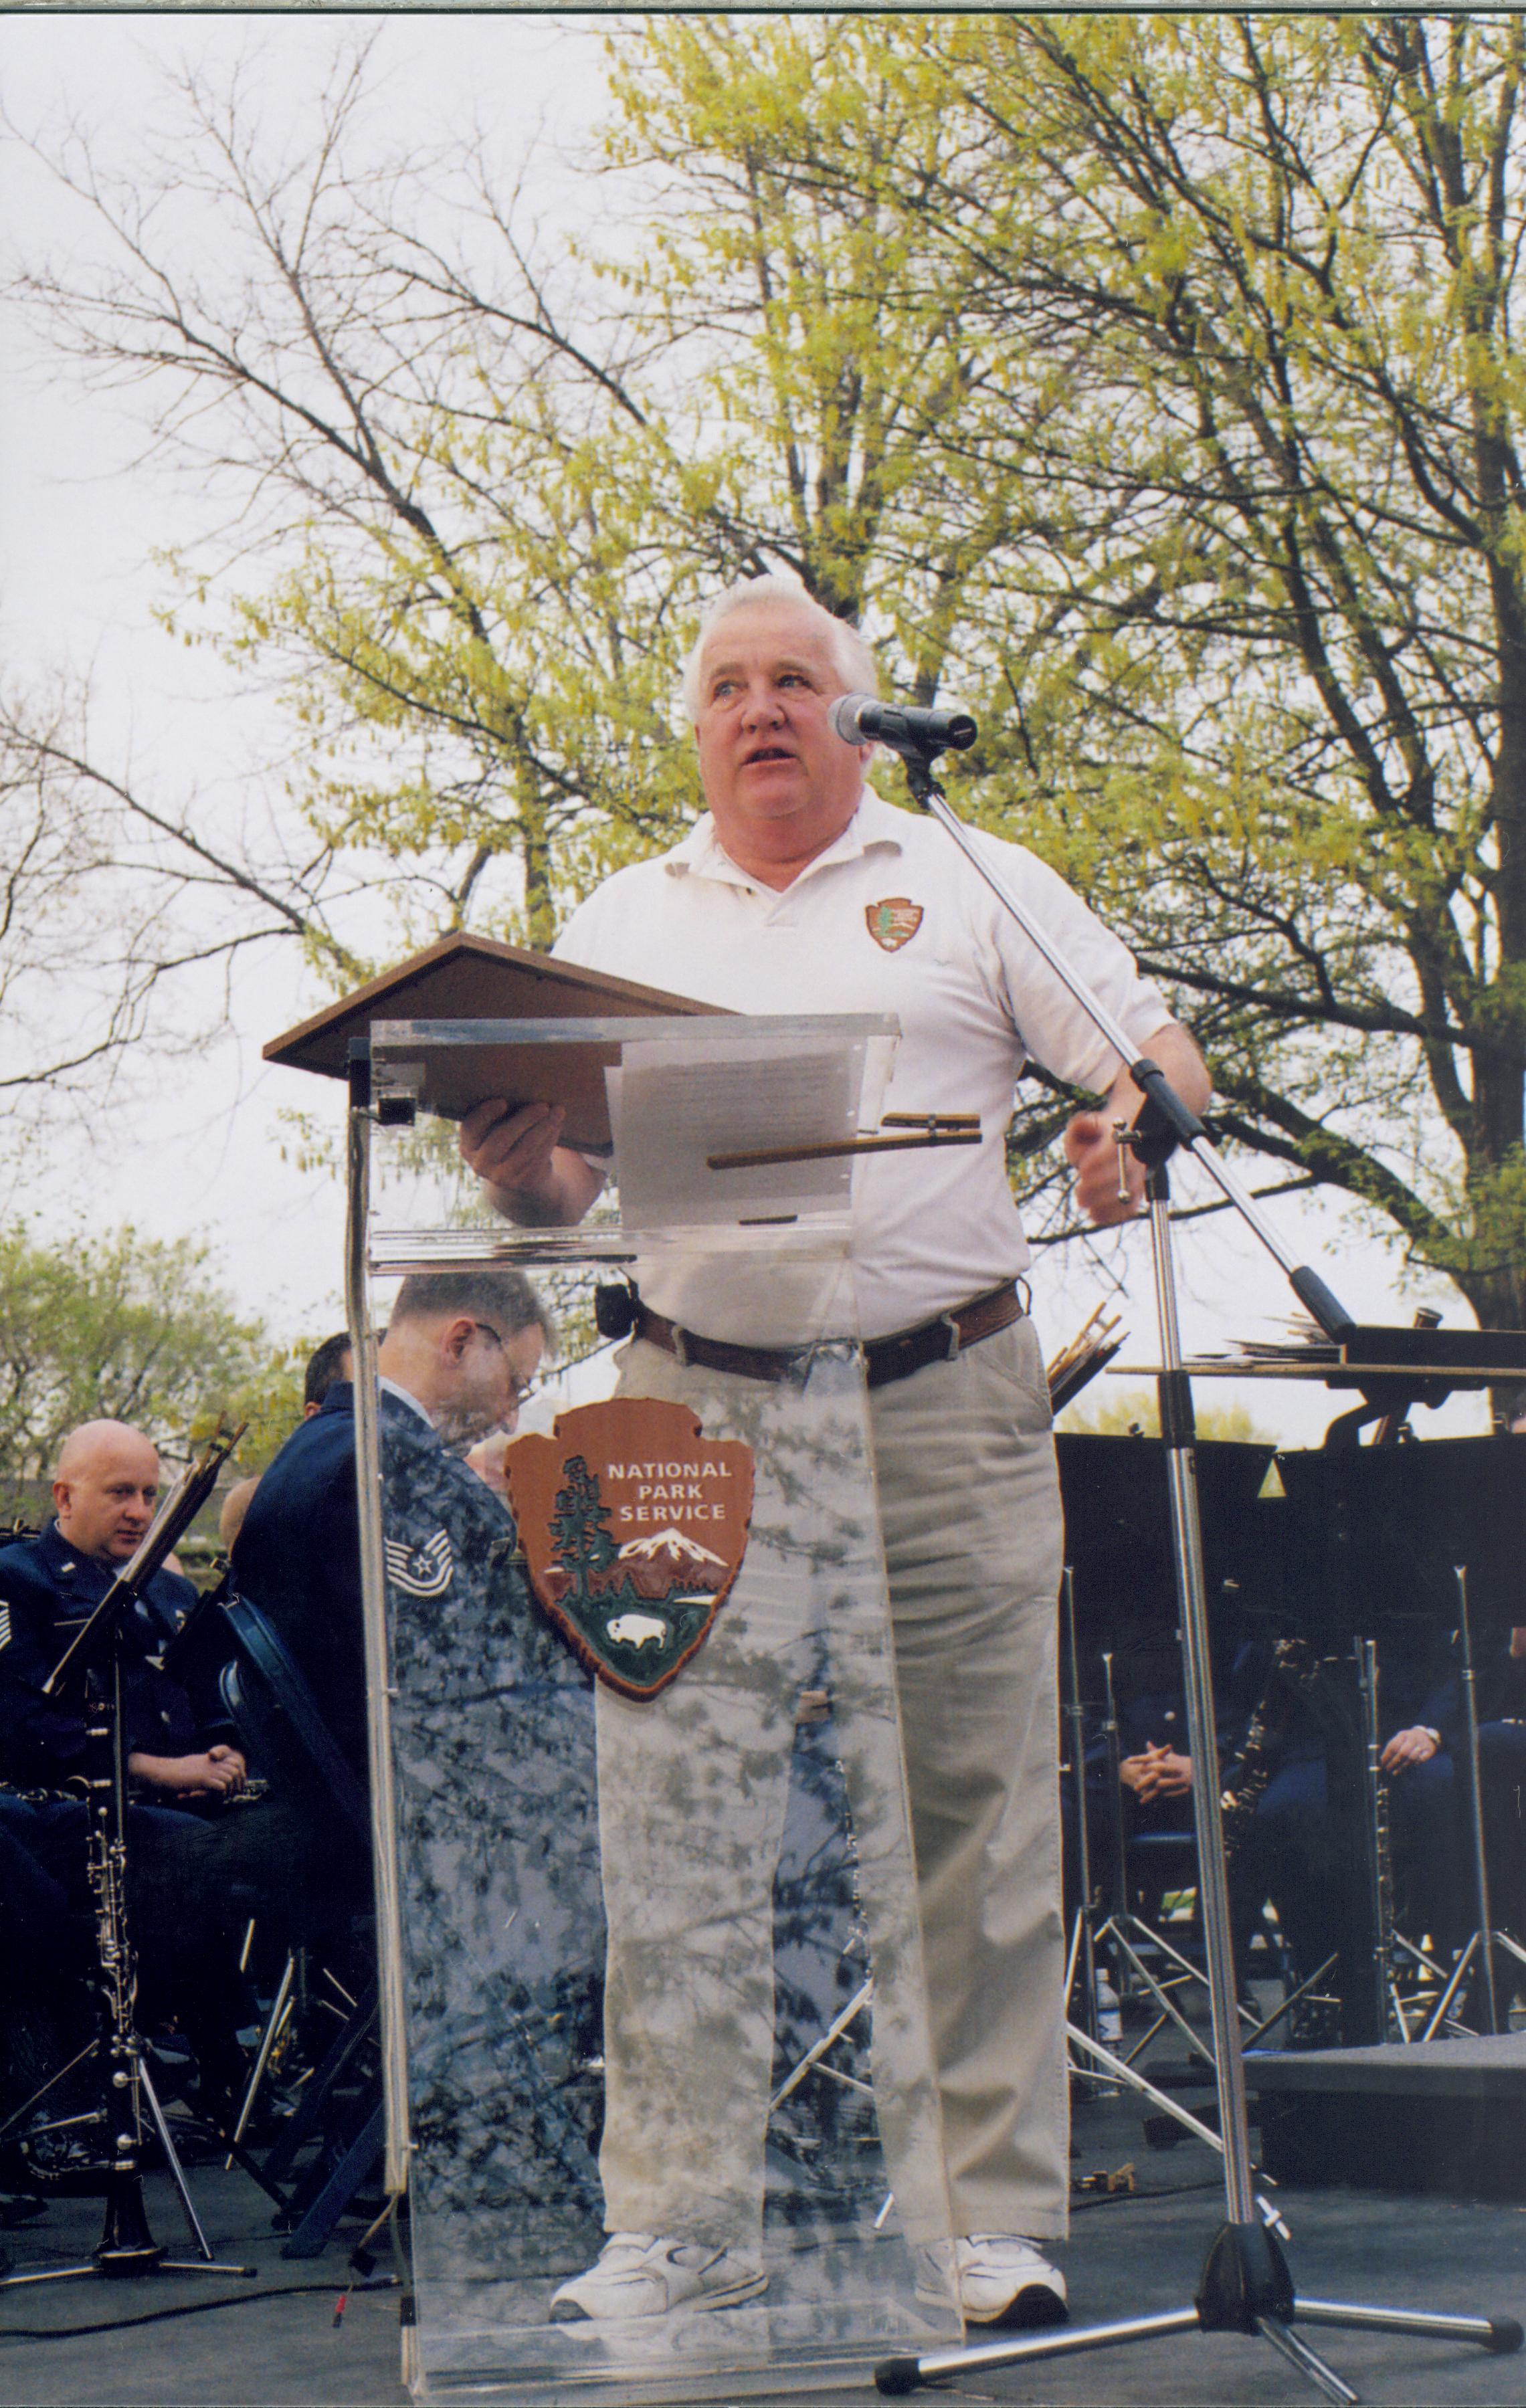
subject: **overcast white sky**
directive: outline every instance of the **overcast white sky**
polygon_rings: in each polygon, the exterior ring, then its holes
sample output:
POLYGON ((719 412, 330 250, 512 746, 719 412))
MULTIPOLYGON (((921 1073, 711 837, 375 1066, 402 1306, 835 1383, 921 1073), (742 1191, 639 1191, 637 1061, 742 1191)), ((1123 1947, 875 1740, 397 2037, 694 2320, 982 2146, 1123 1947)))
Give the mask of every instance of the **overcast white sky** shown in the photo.
MULTIPOLYGON (((153 608, 170 598, 167 578, 150 559, 153 546, 194 540, 205 525, 206 501, 160 467, 135 465, 139 423, 128 396, 83 392, 67 368, 36 360, 0 387, 0 639, 10 669, 43 679, 61 666, 92 673, 102 732, 167 793, 237 801, 268 777, 289 737, 266 700, 245 692, 206 652, 189 652, 155 626, 153 608)), ((567 144, 597 114, 601 91, 597 23, 515 15, 198 14, 179 10, 159 15, 0 16, 0 84, 12 122, 40 132, 72 119, 94 127, 120 163, 162 112, 162 76, 182 60, 217 73, 252 55, 272 93, 299 96, 321 82, 337 49, 379 23, 384 132, 422 143, 483 114, 507 141, 528 143, 539 122, 567 144)), ((235 999, 236 1039, 155 1082, 134 1115, 77 1140, 35 1198, 55 1218, 99 1229, 127 1218, 158 1236, 194 1231, 210 1239, 228 1284, 284 1336, 321 1332, 338 1319, 341 1209, 336 1187, 281 1160, 280 1108, 323 1102, 327 1087, 260 1065, 260 1046, 318 1002, 293 958, 275 947, 240 969, 235 999)), ((1261 1334, 1292 1305, 1280 1274, 1225 1215, 1183 1230, 1184 1326, 1189 1346, 1261 1334)), ((1436 1282, 1402 1291, 1396 1260, 1333 1210, 1289 1197, 1269 1208, 1362 1318, 1407 1320, 1416 1301, 1437 1301, 1452 1324, 1471 1319, 1453 1290, 1436 1282)), ((81 237, 79 217, 22 149, 0 148, 0 217, 22 247, 66 251, 81 237)), ((1112 1278, 1071 1248, 1043 1258, 1036 1282, 1046 1343, 1058 1344, 1108 1291, 1112 1278)), ((1317 1438, 1333 1408, 1323 1391, 1261 1383, 1243 1394, 1263 1426, 1299 1443, 1317 1438)), ((1151 1356, 1153 1326, 1144 1232, 1132 1230, 1108 1252, 1130 1283, 1130 1360, 1151 1356)), ((1417 1422, 1427 1435, 1485 1427, 1482 1403, 1462 1399, 1417 1422)), ((1183 1200, 1206 1200, 1206 1181, 1192 1165, 1182 1175, 1183 1200)), ((1204 1406, 1241 1392, 1217 1382, 1202 1388, 1204 1406)), ((187 1015, 205 1003, 188 989, 187 1015)))

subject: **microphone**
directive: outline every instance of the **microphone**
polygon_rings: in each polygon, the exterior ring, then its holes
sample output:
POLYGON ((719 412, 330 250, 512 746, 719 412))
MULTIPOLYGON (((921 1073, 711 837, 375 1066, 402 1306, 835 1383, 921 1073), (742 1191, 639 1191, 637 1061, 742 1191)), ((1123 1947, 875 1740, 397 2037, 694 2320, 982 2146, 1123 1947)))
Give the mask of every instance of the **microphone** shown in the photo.
POLYGON ((977 741, 977 722, 966 712, 891 704, 866 694, 845 694, 833 704, 828 716, 835 733, 846 742, 857 746, 877 741, 905 758, 922 761, 945 749, 967 750, 977 741))

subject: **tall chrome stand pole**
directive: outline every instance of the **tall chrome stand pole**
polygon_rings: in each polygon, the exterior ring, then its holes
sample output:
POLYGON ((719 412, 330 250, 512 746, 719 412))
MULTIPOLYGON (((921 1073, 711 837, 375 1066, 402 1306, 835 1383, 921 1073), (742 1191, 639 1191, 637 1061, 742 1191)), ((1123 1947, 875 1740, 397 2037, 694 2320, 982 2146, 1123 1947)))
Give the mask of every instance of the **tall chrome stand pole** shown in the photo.
POLYGON ((1526 1966, 1526 1953, 1509 1934, 1494 1928, 1487 1858, 1476 1676, 1464 1567, 1455 1567, 1459 1594, 1459 1642, 1463 1718, 1462 1780, 1465 1793, 1476 1904, 1476 1922, 1421 2036, 1428 2040, 1446 2019, 1463 1989, 1468 1972, 1476 1962, 1480 1971, 1480 1998, 1486 2032, 1498 2035, 1501 2026, 1495 1963, 1496 1949, 1504 1951, 1519 1964, 1526 1966))
POLYGON ((1195 1773, 1192 1786, 1199 1885, 1224 2157, 1226 2205, 1231 2223, 1262 2231, 1254 2208, 1217 1764, 1217 1741, 1195 1456, 1195 1430, 1190 1383, 1183 1369, 1170 1228, 1168 1172, 1162 1164, 1148 1172, 1146 1190, 1162 1369, 1157 1385, 1167 1476, 1189 1744, 1195 1773))
POLYGON ((1190 1742, 1196 1774, 1192 1787, 1224 2168, 1227 2217, 1208 2251, 1193 2308, 977 2347, 884 2361, 874 2372, 877 2387, 887 2396, 1034 2359, 1143 2342, 1187 2330, 1234 2331, 1261 2338, 1332 2402, 1355 2403, 1360 2396, 1292 2330, 1294 2319, 1476 2343, 1494 2354, 1517 2352, 1526 2337, 1515 2319, 1451 2316, 1296 2298, 1286 2258, 1274 2235, 1257 2217, 1252 2186, 1223 1842, 1190 1382, 1181 1362, 1165 1161, 1177 1142, 1188 1146, 1284 1266, 1295 1291, 1332 1337, 1353 1324, 1316 1272, 1297 1266, 1250 1198, 1217 1161, 1202 1125, 1148 1057, 1134 1061, 1131 1041, 951 810, 933 781, 928 757, 907 761, 913 795, 937 818, 1134 1077, 1146 1099, 1130 1139, 1149 1168, 1146 1187, 1162 1368, 1159 1384, 1190 1742))
POLYGON ((384 1568, 377 1345, 371 1324, 367 1274, 371 1117, 368 1039, 352 1041, 347 1144, 346 1309, 353 1368, 357 1494, 367 1712, 367 1738, 377 1936, 382 2073, 384 2117, 384 2189, 399 2197, 407 2188, 410 2142, 403 1960, 396 1846, 396 1815, 390 1721, 391 1684, 384 1568))
POLYGON ((1081 2020, 1089 2040, 1100 2041, 1094 1932, 1094 1912, 1087 1811, 1085 1728, 1077 1648, 1072 1567, 1066 1565, 1062 1576, 1067 1684, 1064 1713, 1076 1827, 1076 1856, 1079 1896, 1068 1970, 1067 2006, 1071 2007, 1077 1973, 1082 1984, 1081 2020))

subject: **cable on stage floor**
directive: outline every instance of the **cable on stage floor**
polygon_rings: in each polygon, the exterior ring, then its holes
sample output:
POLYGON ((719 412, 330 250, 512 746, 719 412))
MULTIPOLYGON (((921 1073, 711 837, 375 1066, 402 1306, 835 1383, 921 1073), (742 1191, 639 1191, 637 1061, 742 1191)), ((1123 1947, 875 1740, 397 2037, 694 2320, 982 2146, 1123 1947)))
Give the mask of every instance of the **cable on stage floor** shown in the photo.
POLYGON ((159 2310, 131 2317, 45 2329, 0 2328, 0 2341, 44 2341, 92 2336, 207 2313, 228 2307, 300 2295, 346 2296, 401 2288, 399 2278, 394 2273, 371 2279, 346 2283, 309 2283, 249 2290, 159 2310))

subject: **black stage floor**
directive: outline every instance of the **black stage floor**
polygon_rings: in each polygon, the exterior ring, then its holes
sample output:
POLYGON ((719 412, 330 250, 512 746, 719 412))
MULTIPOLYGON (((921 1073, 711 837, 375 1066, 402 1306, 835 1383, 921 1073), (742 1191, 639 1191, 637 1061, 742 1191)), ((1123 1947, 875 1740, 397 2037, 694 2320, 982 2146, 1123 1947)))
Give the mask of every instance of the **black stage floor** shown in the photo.
MULTIPOLYGON (((257 2284, 174 2277, 111 2285, 94 2281, 0 2292, 0 2401, 24 2408, 402 2408, 396 2294, 352 2292, 339 2328, 332 2321, 358 2227, 347 2225, 318 2261, 282 2261, 262 2194, 241 2175, 206 2167, 193 2171, 193 2191, 217 2256, 258 2264, 257 2284), (237 2304, 101 2333, 89 2326, 232 2297, 237 2304), (278 2296, 293 2283, 321 2286, 297 2296, 278 2296)), ((1345 2190, 1281 2193, 1296 2281, 1311 2296, 1526 2318, 1526 2208, 1345 2190)), ((1100 2321, 1188 2303, 1221 2205, 1216 2157, 1191 2139, 1164 2154, 1148 2149, 1133 2104, 1090 2100, 1076 2112, 1076 2175, 1134 2163, 1137 2195, 1077 2198, 1073 2239, 1062 2252, 1076 2321, 1100 2321)), ((1261 2342, 1191 2333, 1181 2339, 962 2380, 919 2397, 1060 2403, 1267 2403, 1312 2401, 1317 2395, 1261 2342)), ((1526 2356, 1491 2359, 1479 2349, 1310 2329, 1309 2338, 1368 2401, 1432 2408, 1447 2403, 1526 2403, 1526 2356)), ((43 2220, 3 2235, 18 2272, 86 2256, 100 2233, 98 2201, 54 2202, 43 2220)), ((166 2177, 149 2178, 151 2221, 157 2238, 180 2252, 184 2229, 166 2177)), ((814 2394, 830 2408, 875 2397, 867 2386, 814 2394)))

